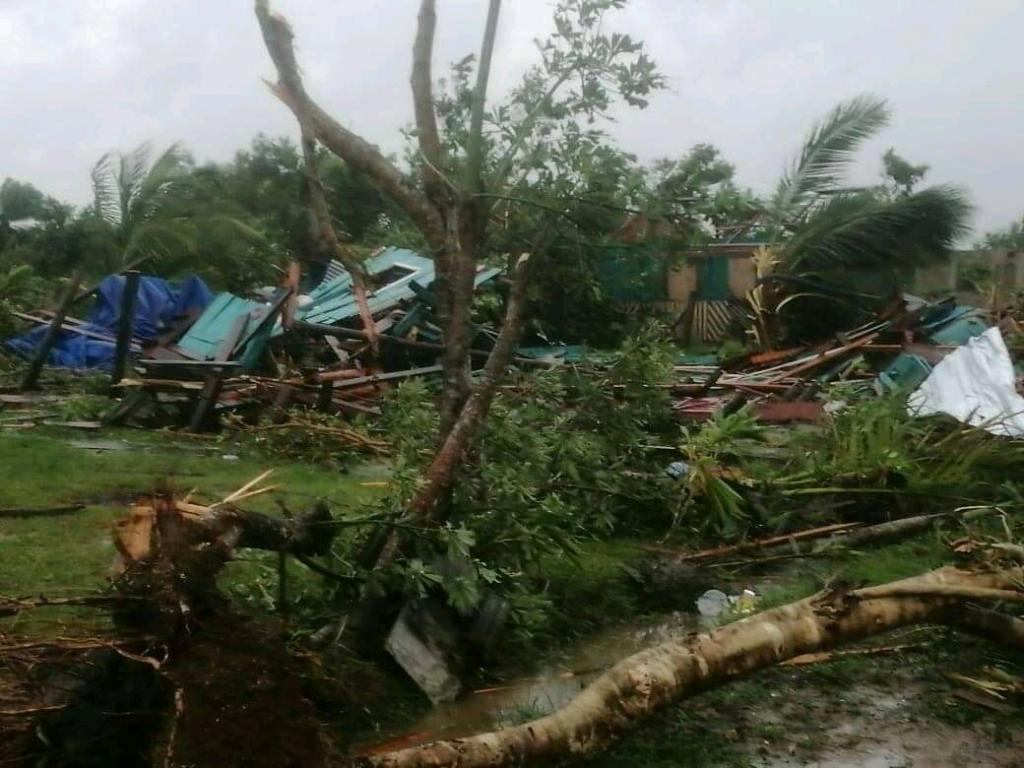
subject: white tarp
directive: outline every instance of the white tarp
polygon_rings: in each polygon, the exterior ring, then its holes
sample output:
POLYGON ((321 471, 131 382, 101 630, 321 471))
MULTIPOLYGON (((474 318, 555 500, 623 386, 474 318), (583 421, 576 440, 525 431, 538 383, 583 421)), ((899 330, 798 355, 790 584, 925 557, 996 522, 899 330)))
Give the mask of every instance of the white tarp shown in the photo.
POLYGON ((994 434, 1017 437, 1024 437, 1024 398, 1017 394, 1015 387, 1015 374, 1012 361, 999 329, 994 326, 949 354, 937 364, 931 374, 908 399, 908 411, 913 415, 947 414, 964 423, 983 428, 994 434))

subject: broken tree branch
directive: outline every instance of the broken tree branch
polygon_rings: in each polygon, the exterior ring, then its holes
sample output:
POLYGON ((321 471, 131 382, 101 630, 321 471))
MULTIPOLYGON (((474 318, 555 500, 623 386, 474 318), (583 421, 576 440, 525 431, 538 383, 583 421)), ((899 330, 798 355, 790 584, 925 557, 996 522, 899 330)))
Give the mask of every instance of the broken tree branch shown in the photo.
POLYGON ((529 255, 523 254, 517 262, 502 328, 486 363, 481 378, 427 471, 427 482, 408 507, 413 516, 422 519, 429 519, 439 500, 451 485, 453 472, 466 451, 471 448, 480 425, 488 413, 499 381, 504 375, 510 363, 520 335, 529 269, 529 255))
MULTIPOLYGON (((944 623, 982 633, 991 632, 997 621, 977 618, 963 620, 962 598, 947 594, 882 595, 849 599, 849 593, 828 592, 752 616, 708 633, 672 640, 627 658, 605 673, 561 710, 522 725, 460 739, 440 741, 363 758, 363 763, 380 768, 408 768, 450 766, 477 768, 521 764, 537 759, 587 754, 601 748, 621 732, 661 708, 695 690, 712 687, 785 660, 911 624, 931 622, 944 623)), ((945 568, 882 587, 889 590, 921 590, 949 587, 1001 591, 1018 589, 1024 569, 984 572, 945 568)))
POLYGON ((433 249, 443 248, 445 241, 445 227, 440 215, 427 197, 407 184, 400 170, 374 146, 357 134, 347 129, 327 114, 307 93, 302 81, 294 51, 294 35, 286 19, 271 10, 269 0, 255 0, 255 10, 268 52, 278 72, 278 83, 269 85, 272 91, 295 115, 301 124, 308 125, 315 137, 354 169, 365 173, 419 226, 433 249))
MULTIPOLYGON (((517 262, 502 328, 484 368, 483 376, 448 433, 426 472, 426 481, 407 506, 414 522, 432 522, 440 502, 452 485, 455 470, 465 453, 472 447, 482 422, 486 417, 501 378, 510 363, 521 332, 526 293, 529 277, 529 254, 523 254, 517 262)), ((383 567, 394 560, 400 549, 401 537, 393 530, 373 559, 376 568, 383 567)))
POLYGON ((342 243, 335 229, 327 202, 324 186, 317 165, 315 149, 315 140, 306 126, 300 123, 305 175, 311 212, 316 226, 318 237, 325 251, 339 260, 344 266, 351 277, 353 294, 355 298, 361 322, 374 357, 379 356, 380 343, 379 336, 368 302, 368 281, 366 271, 354 253, 342 243))

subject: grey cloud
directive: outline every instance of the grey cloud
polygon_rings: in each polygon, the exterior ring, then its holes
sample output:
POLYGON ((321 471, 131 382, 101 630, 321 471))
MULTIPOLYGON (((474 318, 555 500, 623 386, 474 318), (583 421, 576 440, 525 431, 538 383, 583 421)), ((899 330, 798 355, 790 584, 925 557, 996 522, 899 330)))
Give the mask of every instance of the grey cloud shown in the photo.
MULTIPOLYGON (((622 111, 612 131, 624 147, 645 158, 678 155, 697 141, 714 141, 737 166, 741 183, 763 191, 772 185, 811 122, 841 99, 866 91, 889 97, 896 114, 893 126, 865 152, 853 175, 858 182, 876 180, 881 152, 891 144, 914 161, 932 164, 931 181, 967 185, 979 209, 975 222, 980 230, 1000 226, 1024 212, 1024 100, 1019 97, 1024 65, 1017 40, 1024 25, 1024 4, 1014 0, 967 3, 950 0, 633 0, 614 23, 645 40, 672 85, 646 112, 622 111)), ((0 0, 0 173, 31 181, 51 194, 82 204, 88 200, 88 170, 100 153, 150 140, 160 145, 183 140, 200 159, 226 159, 258 132, 293 134, 294 122, 260 82, 271 71, 248 0, 0 0)), ((294 26, 310 88, 334 114, 390 151, 401 148, 400 128, 411 118, 407 81, 417 0, 340 3, 335 0, 276 0, 294 26)), ((532 38, 549 29, 551 0, 506 0, 496 65, 495 91, 507 90, 533 58, 532 38)), ((440 0, 436 72, 477 47, 485 6, 481 0, 440 0)))

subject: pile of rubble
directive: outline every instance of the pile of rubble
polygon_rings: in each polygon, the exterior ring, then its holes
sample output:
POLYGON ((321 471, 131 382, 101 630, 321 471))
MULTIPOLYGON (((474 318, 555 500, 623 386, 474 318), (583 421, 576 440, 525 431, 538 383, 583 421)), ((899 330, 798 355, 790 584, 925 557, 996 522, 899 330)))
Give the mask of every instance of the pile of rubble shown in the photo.
MULTIPOLYGON (((821 344, 768 351, 748 352, 712 365, 699 361, 674 367, 679 380, 673 384, 676 413, 684 420, 706 420, 719 413, 728 414, 747 404, 760 420, 768 422, 818 421, 830 406, 819 394, 827 385, 846 381, 852 390, 880 394, 897 390, 909 394, 927 381, 942 361, 968 344, 973 350, 983 343, 993 347, 992 355, 1000 361, 1001 386, 1004 391, 1009 377, 1011 391, 1019 374, 1013 372, 1009 352, 1021 350, 1017 347, 1006 348, 1000 328, 991 326, 984 310, 957 304, 952 298, 934 303, 906 294, 868 323, 835 336, 821 344)), ((972 367, 973 378, 982 378, 981 366, 975 361, 972 367)), ((1006 329, 1014 342, 1012 329, 1006 329)))
MULTIPOLYGON (((35 362, 81 370, 112 370, 111 391, 123 399, 107 419, 112 424, 139 418, 159 405, 195 432, 214 427, 219 411, 302 405, 331 413, 379 415, 378 399, 383 389, 403 379, 439 376, 438 353, 443 349, 433 293, 434 263, 409 249, 385 248, 372 255, 364 264, 373 287, 367 299, 381 347, 378 355, 369 355, 368 334, 363 329, 350 275, 339 262, 331 262, 317 283, 303 286, 295 266, 281 288, 267 288, 249 298, 227 292, 215 295, 195 276, 178 286, 132 272, 110 276, 93 289, 65 302, 57 311, 22 314, 20 319, 37 324, 35 329, 5 342, 8 349, 35 362), (98 297, 88 321, 68 316, 67 307, 90 293, 98 297)), ((485 327, 477 327, 473 337, 474 359, 485 360, 497 334, 485 327)), ((478 287, 496 279, 501 270, 486 267, 475 276, 478 287)), ((25 378, 21 390, 34 389, 36 380, 25 378)), ((536 359, 520 358, 522 364, 537 364, 536 359)))

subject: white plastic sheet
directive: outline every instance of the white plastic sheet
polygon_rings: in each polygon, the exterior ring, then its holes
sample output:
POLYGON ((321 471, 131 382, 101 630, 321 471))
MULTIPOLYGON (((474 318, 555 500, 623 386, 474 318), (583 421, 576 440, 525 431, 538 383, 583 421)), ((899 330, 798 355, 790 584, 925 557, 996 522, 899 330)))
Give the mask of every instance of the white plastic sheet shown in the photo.
POLYGON ((908 399, 907 410, 913 415, 947 414, 964 423, 983 428, 994 434, 1024 438, 1024 398, 1017 394, 1015 387, 1015 374, 1011 358, 999 329, 994 326, 952 352, 936 365, 931 374, 908 399))

